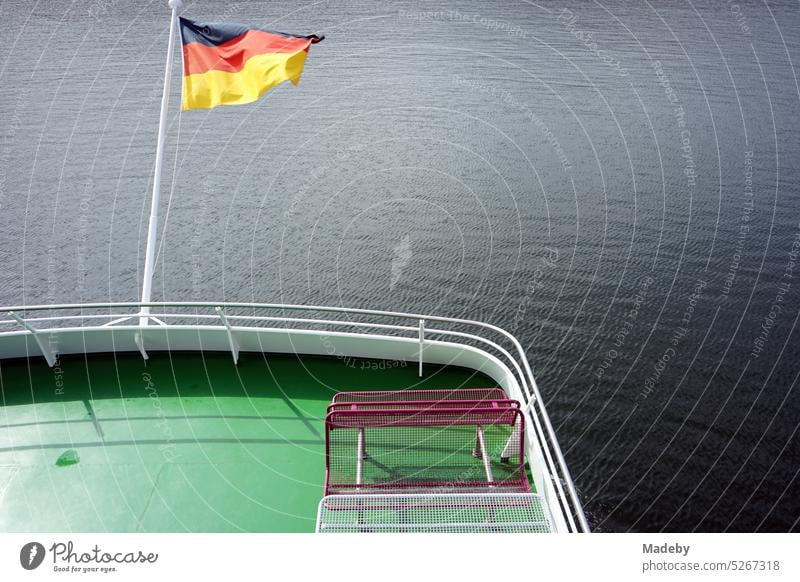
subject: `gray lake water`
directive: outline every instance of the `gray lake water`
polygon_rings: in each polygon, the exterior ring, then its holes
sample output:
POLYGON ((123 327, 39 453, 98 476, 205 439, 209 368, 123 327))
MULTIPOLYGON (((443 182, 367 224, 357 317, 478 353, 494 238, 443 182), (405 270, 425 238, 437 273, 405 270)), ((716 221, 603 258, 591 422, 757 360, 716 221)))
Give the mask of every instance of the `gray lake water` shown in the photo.
MULTIPOLYGON (((186 2, 185 15, 201 20, 235 20, 289 32, 327 34, 327 40, 313 47, 300 86, 283 85, 253 105, 178 113, 179 80, 173 86, 161 216, 163 234, 153 299, 310 303, 429 313, 483 320, 512 330, 525 345, 594 529, 606 531, 784 531, 800 529, 800 441, 798 437, 800 348, 797 338, 800 230, 800 93, 795 65, 800 62, 800 6, 795 2, 718 1, 496 2, 186 2)), ((0 305, 136 300, 140 284, 168 26, 166 1, 91 0, 87 2, 0 2, 0 305)))

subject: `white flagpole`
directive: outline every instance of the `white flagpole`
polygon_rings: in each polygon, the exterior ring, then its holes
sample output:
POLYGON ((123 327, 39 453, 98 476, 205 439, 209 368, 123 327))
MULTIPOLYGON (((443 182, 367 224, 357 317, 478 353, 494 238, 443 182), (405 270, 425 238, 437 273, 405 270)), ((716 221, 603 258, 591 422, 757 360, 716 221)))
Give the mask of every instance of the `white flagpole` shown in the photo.
MULTIPOLYGON (((168 4, 172 11, 163 90, 158 133, 153 188, 146 249, 144 271, 141 298, 141 303, 147 303, 151 301, 151 295, 157 235, 161 174, 166 133, 167 115, 171 81, 171 73, 173 64, 175 37, 178 20, 178 13, 182 6, 182 0, 169 0, 168 4)), ((150 307, 142 307, 140 313, 140 326, 147 326, 149 319, 150 307)))

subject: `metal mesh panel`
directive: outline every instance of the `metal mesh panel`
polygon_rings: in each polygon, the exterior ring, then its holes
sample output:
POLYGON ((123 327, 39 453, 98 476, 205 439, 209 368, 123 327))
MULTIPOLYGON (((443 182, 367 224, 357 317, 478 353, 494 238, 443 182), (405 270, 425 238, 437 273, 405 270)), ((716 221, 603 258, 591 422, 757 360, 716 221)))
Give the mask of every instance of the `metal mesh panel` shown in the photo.
POLYGON ((504 494, 485 493, 479 494, 415 495, 336 495, 323 498, 318 509, 317 533, 546 533, 551 531, 551 520, 546 507, 539 495, 529 493, 523 494, 504 494))
POLYGON ((507 399, 508 395, 500 387, 491 387, 487 388, 463 388, 420 390, 374 391, 340 392, 334 395, 332 403, 357 402, 365 403, 370 402, 415 401, 435 402, 453 400, 469 401, 484 400, 498 400, 507 399))
POLYGON ((326 479, 325 494, 368 493, 437 493, 487 491, 528 492, 530 488, 524 468, 524 423, 519 408, 484 408, 476 406, 472 408, 372 410, 334 410, 326 417, 326 479))

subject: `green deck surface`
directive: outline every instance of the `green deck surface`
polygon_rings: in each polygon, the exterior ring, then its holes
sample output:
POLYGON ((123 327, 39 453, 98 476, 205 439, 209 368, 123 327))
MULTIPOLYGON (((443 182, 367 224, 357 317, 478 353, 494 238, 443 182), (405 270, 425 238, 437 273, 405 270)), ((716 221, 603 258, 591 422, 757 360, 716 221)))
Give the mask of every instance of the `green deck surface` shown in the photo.
POLYGON ((423 379, 417 378, 417 366, 377 361, 242 353, 237 367, 228 353, 188 353, 152 354, 146 364, 137 353, 63 358, 53 370, 41 359, 0 361, 0 531, 54 532, 209 531, 313 532, 317 506, 322 495, 324 474, 324 414, 334 392, 348 390, 473 387, 493 386, 491 379, 468 369, 427 365, 423 379))

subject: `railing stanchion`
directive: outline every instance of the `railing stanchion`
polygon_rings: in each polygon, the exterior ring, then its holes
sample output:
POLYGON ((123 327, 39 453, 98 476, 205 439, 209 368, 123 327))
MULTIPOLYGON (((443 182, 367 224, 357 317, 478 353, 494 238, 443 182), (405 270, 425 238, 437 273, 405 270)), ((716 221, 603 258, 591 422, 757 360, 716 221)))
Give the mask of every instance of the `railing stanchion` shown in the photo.
POLYGON ((22 326, 33 335, 33 337, 48 364, 51 368, 55 366, 57 359, 56 353, 51 348, 40 336, 40 331, 31 326, 22 318, 11 310, 8 315, 18 322, 22 326))
POLYGON ((418 374, 420 378, 423 376, 423 351, 424 347, 425 325, 425 320, 420 318, 419 323, 419 357, 418 355, 419 363, 418 374))
POLYGON ((143 336, 141 332, 136 332, 134 335, 134 341, 136 345, 138 350, 142 356, 145 361, 149 359, 149 356, 146 351, 144 345, 143 336))
POLYGON ((218 306, 214 308, 226 329, 229 344, 233 359, 234 364, 238 366, 238 361, 240 346, 239 342, 235 336, 232 328, 226 317, 222 308, 218 306))

